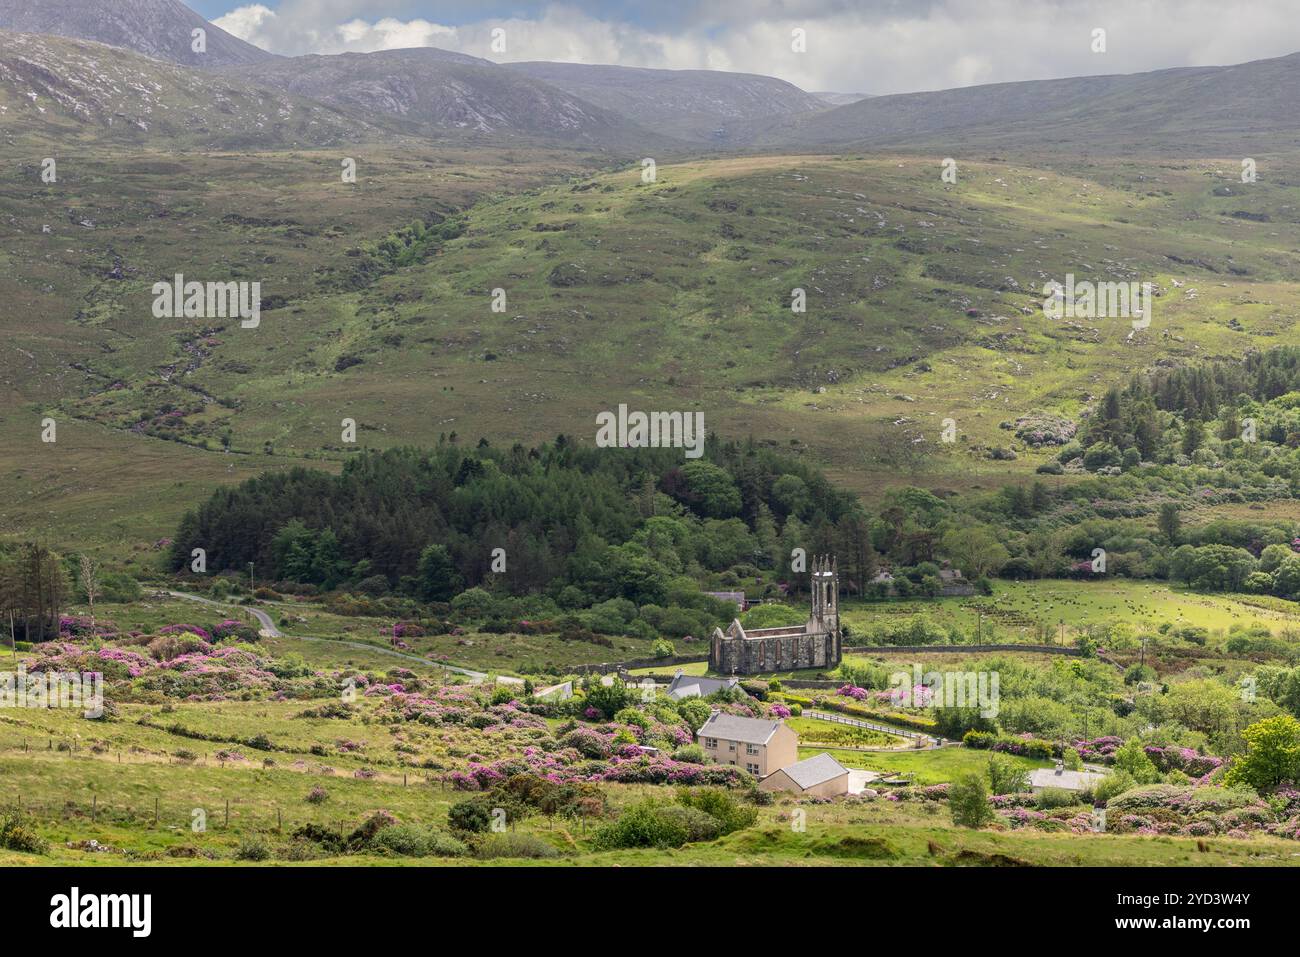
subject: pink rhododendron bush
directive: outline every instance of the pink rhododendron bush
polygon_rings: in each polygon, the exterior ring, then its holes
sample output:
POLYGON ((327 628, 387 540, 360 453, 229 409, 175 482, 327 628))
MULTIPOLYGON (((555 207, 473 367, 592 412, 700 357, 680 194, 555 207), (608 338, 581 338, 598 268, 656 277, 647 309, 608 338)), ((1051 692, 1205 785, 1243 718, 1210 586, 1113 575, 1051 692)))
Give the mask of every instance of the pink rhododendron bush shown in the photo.
POLYGON ((148 702, 168 698, 202 701, 337 696, 341 685, 339 677, 312 671, 294 663, 279 662, 246 646, 215 647, 187 633, 157 637, 146 646, 89 648, 68 643, 49 642, 36 646, 35 657, 27 663, 28 673, 57 672, 98 673, 103 676, 106 694, 115 700, 148 702))
POLYGON ((1300 792, 1286 789, 1261 797, 1251 790, 1208 786, 1182 786, 1155 784, 1131 789, 1108 801, 1107 831, 1114 833, 1176 834, 1192 836, 1212 836, 1244 837, 1254 833, 1265 833, 1295 839, 1300 831, 1300 792))
MULTIPOLYGON (((1248 788, 1226 788, 1213 786, 1156 784, 1131 788, 1106 802, 1105 833, 1112 834, 1167 835, 1191 837, 1221 836, 1232 838, 1248 838, 1259 833, 1300 840, 1300 791, 1285 788, 1262 796, 1248 788)), ((1081 802, 1053 808, 1036 794, 1016 793, 990 796, 989 801, 996 814, 995 826, 1086 834, 1094 832, 1097 825, 1092 809, 1081 802)), ((949 784, 904 788, 885 793, 884 799, 894 801, 931 802, 948 800, 949 784)))
MULTIPOLYGON (((376 718, 382 722, 433 726, 441 730, 437 738, 447 756, 442 768, 446 781, 466 791, 488 790, 513 775, 528 773, 556 783, 602 782, 741 786, 752 783, 752 777, 734 766, 707 765, 671 756, 675 750, 693 744, 692 727, 670 702, 657 701, 620 709, 611 721, 587 719, 590 708, 577 699, 566 708, 511 699, 494 703, 495 697, 474 686, 446 686, 416 693, 396 692, 385 694, 376 718), (552 728, 543 715, 552 716, 558 709, 578 713, 552 728)), ((746 714, 750 706, 736 705, 746 714)))
MULTIPOLYGON (((1193 749, 1175 746, 1162 747, 1148 744, 1143 750, 1161 773, 1176 770, 1195 778, 1201 778, 1213 773, 1224 764, 1224 760, 1216 756, 1202 754, 1193 749)), ((1084 761, 1105 764, 1113 764, 1115 752, 1124 744, 1123 738, 1107 736, 1094 739, 1076 741, 1072 745, 1084 761)))
MULTIPOLYGON (((536 700, 524 684, 448 683, 445 675, 422 676, 402 666, 379 674, 356 669, 316 670, 294 654, 276 658, 260 645, 241 642, 242 623, 228 618, 210 629, 191 624, 168 625, 151 634, 127 633, 108 641, 95 629, 70 628, 79 638, 36 644, 26 666, 30 673, 69 672, 102 674, 106 696, 116 703, 155 704, 171 702, 310 701, 294 717, 306 720, 334 719, 390 726, 396 757, 374 754, 341 724, 330 751, 363 759, 368 766, 350 771, 358 780, 375 776, 370 764, 419 768, 459 789, 480 792, 521 773, 557 784, 629 783, 749 787, 753 777, 735 766, 708 764, 694 734, 713 710, 754 718, 787 718, 791 709, 745 696, 723 702, 642 700, 634 689, 587 680, 581 692, 563 703, 536 700)), ((261 733, 236 739, 264 752, 282 749, 261 733)), ((187 728, 191 738, 234 740, 187 728)))

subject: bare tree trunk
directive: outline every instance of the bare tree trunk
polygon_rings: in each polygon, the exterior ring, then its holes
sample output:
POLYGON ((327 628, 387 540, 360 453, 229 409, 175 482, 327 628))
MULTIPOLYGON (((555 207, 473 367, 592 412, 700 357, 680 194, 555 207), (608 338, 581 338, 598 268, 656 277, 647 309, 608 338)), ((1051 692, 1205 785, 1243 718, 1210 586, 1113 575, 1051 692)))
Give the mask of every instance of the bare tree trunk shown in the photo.
POLYGON ((99 570, 98 563, 90 556, 83 554, 80 557, 80 569, 83 588, 86 594, 90 610, 91 628, 91 636, 96 635, 94 606, 99 587, 99 570))

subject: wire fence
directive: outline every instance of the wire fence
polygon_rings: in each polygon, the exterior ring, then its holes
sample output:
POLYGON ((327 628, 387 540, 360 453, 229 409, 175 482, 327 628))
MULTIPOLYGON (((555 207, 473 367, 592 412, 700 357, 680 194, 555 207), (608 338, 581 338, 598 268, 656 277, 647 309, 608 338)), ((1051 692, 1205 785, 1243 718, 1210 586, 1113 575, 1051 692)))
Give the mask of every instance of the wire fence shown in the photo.
MULTIPOLYGON (((22 785, 12 784, 0 788, 0 813, 49 821, 192 832, 196 837, 210 831, 248 830, 289 835, 306 823, 336 831, 344 838, 357 827, 360 818, 382 807, 381 799, 372 807, 349 807, 345 819, 318 805, 304 806, 305 797, 285 803, 249 800, 244 792, 234 791, 215 800, 178 802, 163 795, 126 797, 99 790, 55 801, 35 799, 22 791, 22 785)), ((53 752, 66 752, 117 764, 157 763, 191 768, 256 770, 263 764, 244 760, 222 760, 217 753, 138 754, 128 750, 111 750, 53 737, 41 737, 2 749, 6 755, 28 755, 34 758, 53 752)), ((405 787, 450 786, 444 775, 407 769, 387 773, 381 783, 405 787)), ((350 775, 335 775, 332 768, 323 765, 314 770, 290 771, 301 774, 305 785, 317 786, 329 781, 374 780, 350 775)))
POLYGON ((22 795, 6 795, 0 813, 19 818, 32 818, 50 823, 91 825, 192 833, 196 839, 207 833, 255 831, 289 836, 305 824, 328 829, 345 838, 356 829, 369 810, 345 818, 327 813, 314 815, 304 812, 301 806, 284 807, 271 802, 254 802, 238 796, 203 805, 156 798, 140 800, 97 794, 87 797, 67 798, 61 802, 35 801, 22 795))

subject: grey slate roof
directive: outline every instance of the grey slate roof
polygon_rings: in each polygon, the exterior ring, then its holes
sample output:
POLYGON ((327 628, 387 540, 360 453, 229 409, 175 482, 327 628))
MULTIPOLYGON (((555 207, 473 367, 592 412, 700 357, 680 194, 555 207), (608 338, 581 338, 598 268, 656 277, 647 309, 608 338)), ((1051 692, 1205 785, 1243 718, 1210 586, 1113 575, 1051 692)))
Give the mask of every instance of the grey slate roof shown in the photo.
POLYGON ((1035 788, 1056 788, 1075 791, 1082 791, 1092 787, 1105 776, 1099 773, 1046 768, 1033 770, 1029 775, 1030 785, 1035 788))
POLYGON ((781 769, 794 783, 804 790, 848 774, 847 770, 827 752, 816 755, 781 769))
POLYGON ((734 687, 738 682, 737 678, 719 679, 685 675, 678 672, 674 677, 667 690, 668 697, 676 699, 697 695, 703 697, 734 687))
POLYGON ((699 731, 697 736, 751 744, 766 744, 781 724, 778 720, 748 718, 722 713, 712 714, 699 731))

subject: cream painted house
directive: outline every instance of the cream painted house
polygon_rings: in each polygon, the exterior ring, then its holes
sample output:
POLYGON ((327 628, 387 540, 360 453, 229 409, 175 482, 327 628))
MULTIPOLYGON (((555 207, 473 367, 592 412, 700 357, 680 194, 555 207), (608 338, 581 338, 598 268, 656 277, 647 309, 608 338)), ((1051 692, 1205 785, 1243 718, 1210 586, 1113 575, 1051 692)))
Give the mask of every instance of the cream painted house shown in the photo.
POLYGON ((755 777, 761 779, 797 761, 798 737, 783 721, 775 719, 755 719, 714 712, 697 733, 697 739, 705 754, 719 764, 732 765, 742 768, 755 777))
POLYGON ((827 798, 845 795, 849 792, 849 771, 828 753, 822 753, 777 770, 762 780, 758 786, 761 791, 788 791, 796 794, 827 798))

